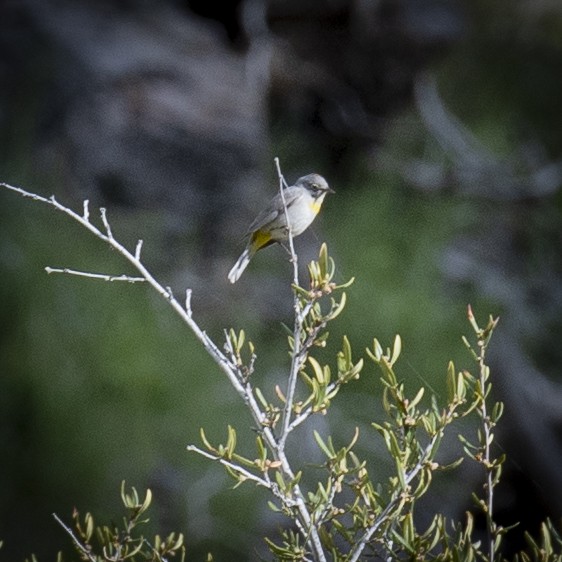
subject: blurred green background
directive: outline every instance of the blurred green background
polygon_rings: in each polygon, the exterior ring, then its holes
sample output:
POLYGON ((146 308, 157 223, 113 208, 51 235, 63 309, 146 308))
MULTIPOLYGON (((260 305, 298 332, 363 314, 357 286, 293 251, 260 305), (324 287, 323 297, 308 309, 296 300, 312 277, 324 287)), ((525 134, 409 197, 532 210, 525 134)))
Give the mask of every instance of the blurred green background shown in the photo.
MULTIPOLYGON (((504 341, 494 358, 498 394, 508 411, 500 444, 510 459, 497 508, 508 524, 521 519, 533 532, 542 518, 561 516, 559 408, 562 322, 562 198, 562 11, 554 2, 405 2, 384 0, 362 14, 353 2, 236 3, 229 7, 193 2, 161 3, 177 15, 162 19, 158 4, 58 3, 3 5, 3 34, 0 180, 59 200, 78 210, 87 196, 94 221, 96 207, 106 205, 115 236, 130 248, 142 237, 145 265, 178 295, 192 287, 195 319, 220 345, 225 327, 243 328, 257 348, 255 383, 267 393, 285 376, 288 362, 283 322, 291 326, 290 268, 283 249, 275 247, 259 254, 236 286, 229 286, 225 276, 242 248, 241 237, 253 214, 277 189, 273 158, 278 156, 288 182, 311 170, 324 174, 335 190, 312 228, 295 242, 303 268, 325 240, 337 264, 339 280, 357 279, 348 291, 348 307, 331 328, 329 344, 318 356, 332 362, 345 333, 358 357, 375 337, 388 346, 399 332, 405 345, 399 371, 412 394, 423 384, 443 399, 444 376, 449 359, 460 368, 473 368, 460 336, 469 333, 465 308, 470 302, 478 318, 500 315, 504 341), (168 80, 183 93, 199 90, 207 78, 257 59, 259 79, 242 69, 243 83, 253 85, 240 99, 232 88, 206 112, 205 98, 183 100, 174 111, 196 114, 192 121, 166 119, 167 100, 149 88, 168 80), (78 26, 66 33, 71 21, 102 23, 135 49, 138 65, 124 65, 110 37, 78 26), (150 59, 167 42, 177 41, 188 55, 177 67, 150 59), (194 29, 209 33, 206 65, 189 57, 194 29), (132 22, 151 36, 147 44, 129 39, 132 22), (130 131, 117 142, 112 135, 125 114, 130 131), (526 438, 537 441, 535 458, 525 458, 526 438), (514 361, 521 354, 536 370, 519 360, 520 375, 503 353, 514 361), (105 49, 117 59, 95 67, 105 49), (126 112, 110 104, 125 98, 126 112), (81 53, 80 33, 91 50, 81 53), (531 412, 517 406, 522 398, 531 412)), ((202 560, 210 550, 218 560, 255 560, 264 553, 263 535, 274 536, 281 521, 266 509, 266 493, 249 485, 234 490, 221 469, 186 451, 187 443, 199 444, 199 427, 215 442, 225 438, 227 423, 237 425, 242 449, 251 454, 254 437, 249 416, 224 377, 175 314, 149 287, 44 273, 45 265, 111 274, 134 273, 120 257, 63 214, 0 189, 0 533, 0 560, 21 560, 35 552, 43 562, 71 545, 50 514, 69 520, 73 508, 93 512, 99 522, 120 518, 119 486, 122 480, 140 490, 150 486, 155 493, 151 532, 185 532, 189 560, 202 560)), ((314 423, 347 442, 358 424, 362 432, 361 449, 383 476, 388 465, 367 423, 380 414, 378 374, 368 363, 361 380, 345 389, 331 416, 314 423)), ((440 482, 426 509, 448 509, 453 517, 470 507, 470 493, 480 478, 468 469, 440 482)), ((321 458, 307 435, 298 454, 321 458)))

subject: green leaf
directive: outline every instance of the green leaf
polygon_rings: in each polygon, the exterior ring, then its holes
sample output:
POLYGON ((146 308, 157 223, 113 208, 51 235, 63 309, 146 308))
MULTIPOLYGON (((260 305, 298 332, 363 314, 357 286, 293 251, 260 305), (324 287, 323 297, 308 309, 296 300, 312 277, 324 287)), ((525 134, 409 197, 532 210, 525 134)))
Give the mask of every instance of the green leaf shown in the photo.
POLYGON ((459 373, 457 378, 456 393, 456 397, 461 400, 465 399, 466 393, 466 387, 465 380, 462 374, 463 373, 459 373))
POLYGON ((393 432, 389 431, 388 434, 388 443, 389 451, 395 459, 400 459, 402 455, 402 451, 401 450, 396 436, 393 432))
POLYGON ((543 522, 541 525, 541 534, 543 550, 549 555, 553 554, 553 549, 550 532, 547 525, 543 522))
POLYGON ((274 503, 270 500, 267 501, 269 502, 267 502, 270 509, 275 512, 281 512, 282 510, 274 503))
POLYGON ((416 395, 412 400, 409 405, 409 409, 413 410, 421 400, 423 396, 425 391, 425 387, 421 387, 416 395))
POLYGON ((232 426, 228 425, 228 432, 226 448, 226 455, 228 459, 231 459, 235 449, 237 442, 237 437, 235 429, 232 426))
POLYGON ((344 334, 343 338, 342 349, 342 355, 345 362, 343 367, 348 370, 352 364, 352 352, 350 343, 348 338, 344 334))
POLYGON ((325 373, 318 361, 309 355, 308 360, 314 371, 315 377, 318 382, 323 385, 327 384, 325 373))
POLYGON ((359 429, 356 425, 355 429, 354 434, 351 441, 346 448, 346 453, 350 451, 353 448, 357 441, 359 437, 359 429))
POLYGON ((319 254, 319 258, 320 274, 322 278, 325 278, 328 271, 328 256, 327 243, 322 243, 319 254))
POLYGON ((353 366, 352 370, 349 372, 349 376, 345 378, 349 379, 354 378, 359 378, 359 375, 362 370, 364 365, 364 361, 362 357, 357 363, 357 364, 353 366))
POLYGON ((238 340, 237 344, 238 350, 241 350, 245 342, 246 336, 245 332, 242 328, 239 333, 238 340))
POLYGON ((459 458, 452 462, 445 465, 440 465, 438 469, 439 471, 443 471, 452 470, 456 468, 464 461, 464 457, 459 457, 459 458))
POLYGON ((258 457, 263 463, 267 457, 267 451, 262 438, 259 434, 256 438, 256 443, 258 455, 258 457))
POLYGON ((396 466, 396 473, 398 477, 402 490, 406 490, 407 488, 405 469, 401 460, 400 456, 394 456, 394 458, 396 466))
POLYGON ((432 470, 425 468, 420 473, 418 484, 414 493, 415 498, 421 498, 427 491, 432 481, 432 470))
POLYGON ((85 538, 88 543, 91 539, 93 535, 95 527, 93 516, 89 513, 87 513, 85 517, 86 528, 85 533, 85 538))
POLYGON ((200 436, 203 443, 207 449, 215 453, 217 452, 217 449, 211 445, 209 441, 207 440, 205 432, 202 426, 200 429, 200 436))
POLYGON ((503 414, 504 409, 504 405, 503 402, 496 402, 494 405, 492 415, 492 420, 495 424, 499 421, 503 414))
POLYGON ((145 498, 139 510, 139 515, 143 513, 149 508, 152 501, 152 493, 150 488, 147 488, 145 498))
POLYGON ((478 354, 477 354, 468 340, 465 336, 462 336, 462 340, 465 345, 471 354, 474 360, 477 361, 479 360, 478 354))
POLYGON ((332 308, 329 315, 329 320, 333 320, 344 310, 346 303, 347 297, 345 292, 341 292, 341 297, 339 303, 332 299, 332 308))
POLYGON ((263 407, 267 408, 268 404, 268 403, 263 394, 260 388, 256 387, 254 388, 255 396, 256 396, 263 407))
MULTIPOLYGON (((311 295, 310 291, 292 283, 292 287, 296 294, 302 298, 307 302, 311 299, 311 295)), ((292 333, 292 329, 291 331, 288 327, 287 330, 291 335, 292 333)), ((312 273, 311 276, 312 278, 312 273)))
POLYGON ((392 356, 390 360, 390 364, 392 365, 396 362, 399 357, 401 353, 402 347, 402 343, 401 338, 399 334, 398 333, 395 337, 392 354, 392 356))
POLYGON ((314 383, 315 381, 305 373, 305 372, 301 370, 300 373, 300 375, 303 379, 306 384, 309 388, 311 391, 314 387, 314 383))
POLYGON ((375 338, 373 342, 373 353, 368 347, 367 350, 366 350, 369 356, 378 364, 383 356, 383 351, 382 347, 377 339, 375 338))
POLYGON ((477 335, 481 332, 481 330, 477 323, 473 313, 470 303, 467 307, 467 316, 470 323, 474 331, 477 335))
POLYGON ((286 489, 286 484, 280 471, 278 470, 276 471, 275 472, 275 478, 280 490, 284 493, 286 489))
POLYGON ((412 512, 410 512, 405 515, 402 526, 402 532, 410 551, 414 550, 413 546, 415 538, 415 532, 412 512))
POLYGON ((138 508, 139 504, 139 499, 138 494, 134 486, 131 489, 131 493, 127 494, 125 491, 125 480, 123 480, 121 487, 121 497, 124 504, 128 509, 134 509, 138 508))
POLYGON ((447 392, 448 400, 450 403, 454 401, 457 396, 456 395, 457 384, 456 383, 456 373, 454 364, 451 360, 448 364, 446 379, 447 385, 447 392))

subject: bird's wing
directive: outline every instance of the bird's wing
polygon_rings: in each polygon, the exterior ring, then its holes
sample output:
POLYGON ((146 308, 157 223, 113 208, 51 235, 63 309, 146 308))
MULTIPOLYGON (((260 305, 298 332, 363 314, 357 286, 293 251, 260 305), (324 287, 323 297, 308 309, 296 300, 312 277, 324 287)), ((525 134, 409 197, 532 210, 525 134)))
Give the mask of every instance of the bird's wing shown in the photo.
MULTIPOLYGON (((279 192, 276 196, 274 196, 268 205, 254 220, 249 227, 247 234, 250 234, 255 231, 260 229, 276 220, 283 212, 283 200, 279 192)), ((299 188, 295 188, 292 186, 286 188, 283 193, 286 207, 289 208, 298 198, 301 192, 299 188)))

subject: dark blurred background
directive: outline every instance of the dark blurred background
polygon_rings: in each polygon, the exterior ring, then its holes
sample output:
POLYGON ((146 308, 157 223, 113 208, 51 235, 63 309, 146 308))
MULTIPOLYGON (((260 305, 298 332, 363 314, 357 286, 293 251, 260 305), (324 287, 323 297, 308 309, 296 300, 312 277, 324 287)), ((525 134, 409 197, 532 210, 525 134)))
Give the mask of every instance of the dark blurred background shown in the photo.
MULTIPOLYGON (((228 284, 226 275, 243 246, 242 235, 255 213, 277 190, 276 156, 288 182, 313 171, 323 174, 336 191, 311 229, 295 241, 303 267, 325 240, 337 262, 339 281, 355 276, 346 311, 330 329, 332 346, 320 358, 332 362, 343 333, 348 335, 358 356, 375 336, 386 346, 400 332, 405 347, 398 371, 412 394, 423 384, 444 400, 444 376, 449 358, 460 368, 474 368, 460 338, 469 332, 465 306, 470 303, 483 324, 490 313, 502 317, 490 351, 495 399, 504 400, 506 413, 498 429, 496 453, 505 452, 508 458, 495 502, 501 524, 522 523, 506 539, 507 555, 522 547, 522 531, 535 533, 545 516, 559 521, 562 513, 562 8, 557 0, 330 0, 162 1, 4 0, 0 4, 0 180, 58 199, 78 210, 87 197, 92 210, 105 205, 116 236, 131 248, 142 237, 146 266, 179 295, 192 287, 194 313, 201 326, 220 342, 224 327, 245 328, 258 350, 255 381, 266 393, 286 375, 287 357, 283 322, 291 324, 290 264, 278 246, 259 254, 236 286, 228 284)), ((263 552, 263 535, 276 536, 278 521, 266 507, 267 494, 249 485, 234 489, 222 470, 185 451, 187 443, 199 443, 200 425, 216 442, 225 437, 227 424, 237 422, 242 449, 252 454, 251 420, 221 373, 165 303, 145 287, 45 274, 45 265, 106 273, 133 273, 120 257, 60 213, 0 190, 0 528, 0 560, 20 561, 35 552, 43 562, 71 544, 51 516, 52 511, 68 522, 73 508, 94 513, 100 523, 119 518, 119 486, 122 479, 141 490, 150 485, 155 494, 151 532, 184 531, 190 560, 202 560, 210 550, 218 560, 256 560, 263 552)), ((347 443, 357 425, 361 430, 360 448, 375 478, 387 474, 390 465, 368 423, 380 417, 378 373, 368 364, 360 381, 346 388, 329 417, 314 423, 347 443)), ((419 515, 422 526, 437 509, 460 519, 483 478, 467 461, 454 474, 439 476, 419 515)), ((320 458, 305 434, 301 441, 303 458, 320 458)), ((455 429, 446 444, 444 460, 457 451, 455 429)))

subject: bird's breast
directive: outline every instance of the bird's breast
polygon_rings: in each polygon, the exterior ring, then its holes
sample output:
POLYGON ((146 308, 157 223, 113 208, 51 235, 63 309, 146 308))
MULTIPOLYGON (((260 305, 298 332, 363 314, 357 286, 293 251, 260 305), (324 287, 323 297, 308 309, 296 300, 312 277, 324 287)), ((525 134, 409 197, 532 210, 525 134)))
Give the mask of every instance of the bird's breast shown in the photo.
POLYGON ((322 203, 322 198, 316 199, 311 197, 292 206, 289 213, 289 219, 293 236, 296 236, 300 234, 309 227, 320 210, 322 203))

